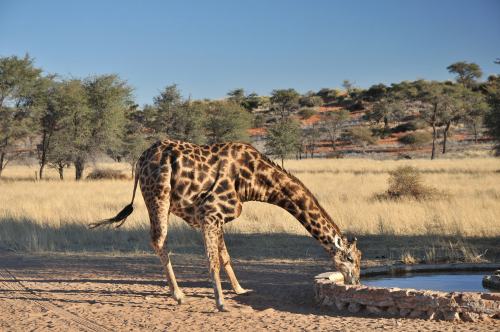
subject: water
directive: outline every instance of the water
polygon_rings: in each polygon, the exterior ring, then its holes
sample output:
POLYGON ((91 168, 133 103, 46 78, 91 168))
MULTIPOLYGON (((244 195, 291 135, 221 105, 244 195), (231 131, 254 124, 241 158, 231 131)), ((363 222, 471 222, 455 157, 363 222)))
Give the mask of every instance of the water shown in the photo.
POLYGON ((494 291, 482 287, 482 278, 492 272, 478 272, 450 273, 430 273, 406 274, 394 277, 386 277, 382 276, 378 277, 373 277, 362 279, 362 284, 369 286, 384 287, 390 287, 407 288, 444 291, 448 292, 455 291, 492 292, 494 291))

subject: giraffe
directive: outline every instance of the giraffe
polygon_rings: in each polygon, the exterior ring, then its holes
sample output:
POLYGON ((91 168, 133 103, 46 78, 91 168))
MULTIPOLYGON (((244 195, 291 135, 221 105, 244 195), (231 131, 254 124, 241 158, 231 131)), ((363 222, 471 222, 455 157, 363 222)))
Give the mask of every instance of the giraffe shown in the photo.
POLYGON ((194 228, 201 230, 207 258, 209 275, 213 286, 216 304, 219 311, 226 311, 219 273, 222 266, 227 274, 234 292, 238 294, 244 294, 249 292, 241 286, 236 278, 224 240, 222 226, 240 216, 243 203, 249 201, 265 202, 279 206, 293 215, 330 255, 335 267, 343 274, 345 282, 349 284, 359 284, 360 263, 361 253, 356 246, 356 239, 349 241, 311 193, 300 180, 277 165, 250 145, 245 143, 233 142, 202 146, 175 140, 163 140, 155 143, 143 153, 138 160, 131 203, 114 217, 89 224, 90 228, 116 223, 119 228, 132 212, 138 181, 149 214, 151 243, 165 270, 171 295, 180 305, 187 299, 177 283, 167 249, 167 230, 169 214, 171 213, 181 218, 194 228))

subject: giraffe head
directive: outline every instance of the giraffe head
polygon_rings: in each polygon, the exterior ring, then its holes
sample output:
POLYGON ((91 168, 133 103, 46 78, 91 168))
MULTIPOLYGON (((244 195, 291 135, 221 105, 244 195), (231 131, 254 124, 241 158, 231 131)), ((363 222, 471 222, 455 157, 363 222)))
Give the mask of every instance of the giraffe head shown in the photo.
POLYGON ((350 241, 345 237, 343 237, 341 242, 339 240, 337 245, 338 249, 334 257, 334 262, 335 266, 339 272, 341 272, 344 277, 344 282, 347 284, 360 284, 360 271, 361 251, 356 247, 357 239, 355 238, 350 241))

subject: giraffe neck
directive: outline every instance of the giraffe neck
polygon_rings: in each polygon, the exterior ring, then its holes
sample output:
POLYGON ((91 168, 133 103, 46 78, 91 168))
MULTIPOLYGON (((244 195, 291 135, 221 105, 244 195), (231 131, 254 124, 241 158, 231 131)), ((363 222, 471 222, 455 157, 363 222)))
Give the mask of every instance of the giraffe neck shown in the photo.
POLYGON ((280 168, 275 167, 270 171, 265 174, 257 174, 252 188, 246 188, 243 197, 243 201, 259 201, 268 203, 279 206, 287 211, 295 217, 315 239, 319 241, 326 251, 333 256, 337 249, 336 243, 342 238, 342 234, 339 228, 332 219, 321 206, 317 200, 299 179, 287 173, 280 168))

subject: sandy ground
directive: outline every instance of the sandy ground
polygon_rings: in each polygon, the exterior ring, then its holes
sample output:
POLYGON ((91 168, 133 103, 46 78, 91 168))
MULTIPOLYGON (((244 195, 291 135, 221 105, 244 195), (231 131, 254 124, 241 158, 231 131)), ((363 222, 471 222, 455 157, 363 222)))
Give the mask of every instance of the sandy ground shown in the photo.
POLYGON ((151 330, 168 331, 228 330, 235 331, 281 330, 354 331, 387 330, 402 331, 500 331, 500 320, 468 323, 435 322, 411 319, 378 318, 374 316, 341 314, 318 307, 313 303, 312 280, 314 275, 327 269, 325 263, 312 260, 292 261, 267 260, 251 261, 234 261, 234 267, 242 285, 254 291, 249 295, 239 296, 232 294, 228 282, 224 283, 227 303, 231 311, 227 313, 216 312, 211 288, 207 278, 203 256, 186 254, 173 255, 174 268, 181 286, 190 299, 190 303, 179 306, 169 296, 159 259, 152 255, 47 254, 30 255, 0 252, 0 331, 147 331, 151 330))

